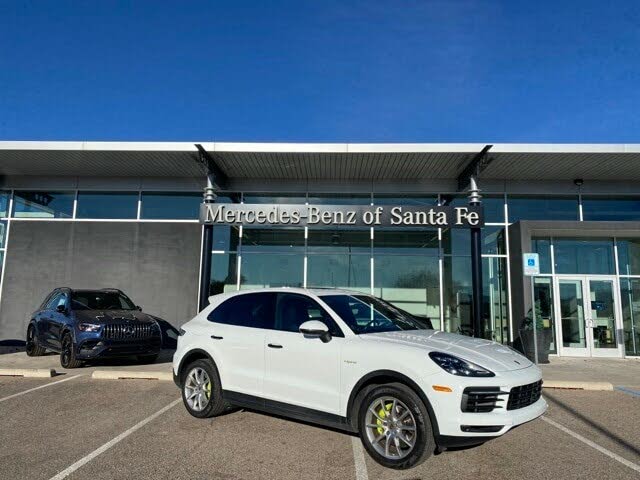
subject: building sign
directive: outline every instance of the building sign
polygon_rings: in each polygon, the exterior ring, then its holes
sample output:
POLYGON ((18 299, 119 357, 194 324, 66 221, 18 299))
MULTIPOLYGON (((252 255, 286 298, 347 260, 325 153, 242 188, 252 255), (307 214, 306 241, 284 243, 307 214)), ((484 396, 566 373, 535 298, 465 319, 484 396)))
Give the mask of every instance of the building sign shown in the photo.
POLYGON ((523 263, 524 275, 527 276, 540 275, 540 269, 539 254, 535 253, 523 253, 523 263))
POLYGON ((223 225, 307 226, 334 226, 425 227, 474 228, 483 227, 484 221, 482 206, 388 206, 312 205, 276 204, 213 204, 201 204, 200 222, 204 224, 223 225))

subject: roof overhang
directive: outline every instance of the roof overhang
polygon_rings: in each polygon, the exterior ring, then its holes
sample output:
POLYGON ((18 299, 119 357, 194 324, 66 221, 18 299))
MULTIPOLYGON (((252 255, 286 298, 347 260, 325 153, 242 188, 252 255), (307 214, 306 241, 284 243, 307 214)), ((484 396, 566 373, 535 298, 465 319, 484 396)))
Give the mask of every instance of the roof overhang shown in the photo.
MULTIPOLYGON (((200 144, 209 152, 215 153, 216 164, 229 179, 330 180, 388 180, 457 179, 472 159, 485 147, 485 143, 444 144, 438 143, 364 144, 328 143, 235 143, 213 142, 13 142, 0 142, 0 175, 147 177, 166 177, 199 178, 204 175, 196 144, 200 144)), ((588 180, 640 180, 640 144, 494 144, 487 156, 491 159, 481 174, 481 179, 504 180, 563 180, 581 178, 588 180)))

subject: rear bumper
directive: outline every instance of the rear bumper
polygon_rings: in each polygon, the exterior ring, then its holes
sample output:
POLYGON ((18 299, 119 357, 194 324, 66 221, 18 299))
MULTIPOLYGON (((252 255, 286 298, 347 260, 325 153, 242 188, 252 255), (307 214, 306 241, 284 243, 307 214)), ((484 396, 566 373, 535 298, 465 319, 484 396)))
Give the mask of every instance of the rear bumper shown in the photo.
POLYGON ((152 355, 159 354, 161 349, 161 338, 159 336, 148 339, 133 341, 121 341, 97 339, 86 340, 78 345, 77 354, 77 358, 86 360, 100 358, 123 357, 141 355, 152 355))

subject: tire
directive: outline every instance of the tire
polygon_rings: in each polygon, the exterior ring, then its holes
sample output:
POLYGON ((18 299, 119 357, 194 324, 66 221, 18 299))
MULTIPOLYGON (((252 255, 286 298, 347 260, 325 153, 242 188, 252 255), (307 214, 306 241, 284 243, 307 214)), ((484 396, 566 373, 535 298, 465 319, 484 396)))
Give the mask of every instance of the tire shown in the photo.
POLYGON ((378 463, 388 468, 397 469, 407 469, 417 466, 429 458, 436 448, 432 426, 426 407, 418 395, 410 388, 403 384, 397 383, 392 383, 373 388, 365 395, 359 407, 358 414, 358 427, 363 445, 371 457, 378 463), (370 406, 375 413, 371 411, 370 406))
POLYGON ((83 363, 76 358, 76 348, 70 333, 63 334, 61 345, 60 362, 62 367, 66 369, 71 369, 80 367, 83 363))
POLYGON ((209 360, 199 359, 188 365, 183 371, 181 377, 181 383, 182 397, 185 407, 190 414, 197 418, 209 418, 222 414, 230 405, 223 399, 220 379, 216 366, 209 360))
POLYGON ((35 326, 30 324, 27 331, 26 346, 26 352, 27 356, 33 357, 37 356, 41 356, 45 354, 46 350, 45 348, 38 345, 37 340, 35 333, 35 326))
POLYGON ((150 364, 155 363, 159 355, 157 354, 153 354, 149 355, 141 355, 137 356, 137 360, 141 363, 146 364, 150 364))

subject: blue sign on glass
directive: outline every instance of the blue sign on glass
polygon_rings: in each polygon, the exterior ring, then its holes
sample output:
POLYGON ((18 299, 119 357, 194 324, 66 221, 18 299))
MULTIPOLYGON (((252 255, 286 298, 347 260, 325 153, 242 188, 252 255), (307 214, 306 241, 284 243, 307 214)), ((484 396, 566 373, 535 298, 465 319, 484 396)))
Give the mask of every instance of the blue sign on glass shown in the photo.
POLYGON ((523 253, 523 265, 524 275, 529 276, 536 275, 540 274, 539 254, 535 253, 523 253))

